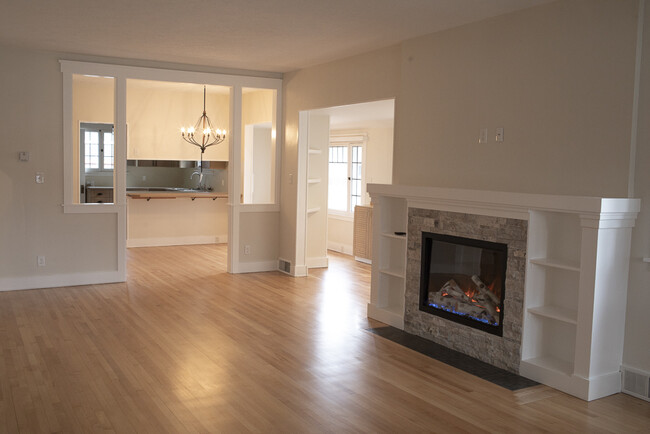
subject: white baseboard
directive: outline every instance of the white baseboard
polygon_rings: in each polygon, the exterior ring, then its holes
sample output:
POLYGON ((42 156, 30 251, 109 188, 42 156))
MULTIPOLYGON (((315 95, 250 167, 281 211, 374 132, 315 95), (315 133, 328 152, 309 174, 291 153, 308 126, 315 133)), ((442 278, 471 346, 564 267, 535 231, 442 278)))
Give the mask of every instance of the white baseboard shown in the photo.
POLYGON ((267 272, 268 271, 278 271, 278 260, 273 260, 271 261, 249 262, 239 262, 235 274, 240 273, 267 272))
POLYGON ((0 291, 24 290, 29 289, 54 288, 59 287, 122 282, 126 281, 126 275, 124 272, 112 271, 104 272, 82 273, 35 276, 0 278, 0 291))
POLYGON ((533 380, 577 397, 586 401, 590 401, 621 392, 621 375, 619 371, 611 372, 600 375, 587 378, 574 374, 568 374, 562 375, 557 373, 553 368, 532 363, 524 360, 520 361, 519 375, 533 380))
POLYGON ((291 271, 292 271, 291 275, 295 277, 304 277, 308 275, 308 269, 306 265, 292 265, 292 267, 291 271))
POLYGON ((372 261, 369 259, 359 257, 355 256, 355 260, 369 265, 372 265, 372 261))
POLYGON ((323 256, 325 257, 317 257, 307 258, 306 261, 306 265, 308 269, 311 268, 327 268, 328 266, 328 260, 327 256, 323 256))
POLYGON ((143 238, 131 239, 127 239, 127 248, 142 247, 150 247, 167 246, 184 245, 213 244, 228 243, 228 235, 220 235, 218 236, 198 236, 176 237, 143 238))
POLYGON ((329 241, 328 241, 327 245, 327 249, 330 250, 344 254, 348 255, 352 255, 353 253, 353 246, 351 245, 342 244, 329 241))

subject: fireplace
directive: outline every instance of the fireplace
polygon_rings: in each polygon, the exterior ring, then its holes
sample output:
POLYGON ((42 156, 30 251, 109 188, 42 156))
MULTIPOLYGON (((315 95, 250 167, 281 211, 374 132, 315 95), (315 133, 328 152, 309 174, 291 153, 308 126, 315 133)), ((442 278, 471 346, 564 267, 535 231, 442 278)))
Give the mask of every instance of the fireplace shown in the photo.
POLYGON ((507 248, 506 244, 428 232, 422 232, 420 295, 420 310, 462 324, 500 336, 503 336, 503 325, 507 248))

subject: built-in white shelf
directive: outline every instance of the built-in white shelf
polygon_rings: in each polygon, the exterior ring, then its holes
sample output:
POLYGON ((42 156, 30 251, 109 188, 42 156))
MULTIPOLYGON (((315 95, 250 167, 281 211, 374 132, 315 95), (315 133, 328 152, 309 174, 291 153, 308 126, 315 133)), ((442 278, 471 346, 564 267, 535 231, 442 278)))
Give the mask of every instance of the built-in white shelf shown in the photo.
POLYGON ((573 363, 551 356, 543 356, 525 360, 522 360, 520 369, 526 370, 526 368, 539 368, 543 370, 550 371, 568 376, 572 375, 574 368, 573 363), (524 365, 530 365, 527 367, 524 365))
MULTIPOLYGON (((615 311, 625 311, 625 297, 620 297, 620 291, 595 291, 620 278, 626 278, 629 268, 629 250, 630 231, 641 205, 638 199, 560 196, 394 185, 368 184, 368 190, 375 206, 374 213, 378 221, 374 231, 372 282, 368 316, 399 328, 404 324, 404 300, 407 246, 406 237, 395 236, 393 231, 407 231, 409 208, 447 210, 452 205, 454 212, 512 218, 528 221, 527 261, 521 355, 519 374, 586 400, 597 399, 621 391, 619 367, 623 348, 623 341, 612 336, 623 336, 624 318, 599 308, 605 304, 615 311), (608 260, 604 263, 597 261, 606 251, 608 260), (608 230, 601 231, 604 221, 608 230)), ((647 252, 643 263, 650 263, 650 256, 647 252)))
POLYGON ((308 208, 307 210, 307 214, 313 214, 319 211, 320 211, 321 208, 319 207, 315 207, 313 208, 308 208))
POLYGON ((322 153, 321 149, 313 148, 309 148, 308 153, 309 154, 320 154, 322 153))
POLYGON ((579 264, 565 261, 561 261, 553 259, 545 258, 536 258, 534 259, 530 259, 530 263, 541 266, 552 268, 556 268, 571 271, 580 272, 580 268, 579 264))
POLYGON ((309 178, 308 180, 308 184, 317 184, 321 182, 321 178, 309 178))
POLYGON ((404 279, 405 278, 405 274, 404 270, 396 269, 380 269, 379 272, 385 274, 404 279))
POLYGON ((393 233, 386 232, 381 234, 384 237, 393 239, 406 240, 406 235, 397 235, 393 233))
POLYGON ((577 311, 557 306, 540 306, 536 307, 528 308, 528 312, 535 315, 560 321, 571 324, 577 324, 577 311))

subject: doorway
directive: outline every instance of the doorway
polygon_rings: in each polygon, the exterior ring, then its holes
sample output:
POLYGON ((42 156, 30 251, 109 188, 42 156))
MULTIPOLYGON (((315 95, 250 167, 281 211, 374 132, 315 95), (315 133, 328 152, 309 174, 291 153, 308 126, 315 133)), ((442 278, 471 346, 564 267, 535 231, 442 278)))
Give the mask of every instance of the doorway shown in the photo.
MULTIPOLYGON (((362 257, 355 255, 355 211, 370 206, 370 198, 366 191, 367 183, 392 184, 393 139, 394 135, 394 99, 300 112, 299 167, 299 206, 304 205, 304 223, 297 225, 298 238, 304 237, 304 252, 298 250, 297 264, 304 263, 305 274, 309 268, 328 267, 328 251, 338 252, 363 261, 362 257)), ((371 238, 371 230, 365 235, 371 238)), ((365 262, 370 262, 368 254, 365 262)))

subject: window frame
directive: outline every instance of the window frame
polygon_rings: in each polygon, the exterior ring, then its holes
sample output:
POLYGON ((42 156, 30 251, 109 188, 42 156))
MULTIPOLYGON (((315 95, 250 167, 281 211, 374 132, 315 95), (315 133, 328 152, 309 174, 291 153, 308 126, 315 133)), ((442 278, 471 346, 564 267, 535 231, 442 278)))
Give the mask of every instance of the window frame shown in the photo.
MULTIPOLYGON (((365 205, 365 196, 363 193, 363 187, 366 183, 367 150, 367 134, 363 134, 345 135, 331 135, 328 147, 328 154, 329 156, 329 149, 333 147, 347 147, 348 156, 347 161, 348 170, 347 171, 347 190, 346 199, 347 211, 336 210, 329 208, 329 199, 328 202, 328 216, 344 220, 352 220, 354 215, 354 209, 351 209, 351 200, 352 196, 351 185, 353 147, 361 147, 362 154, 361 169, 361 184, 360 201, 359 206, 365 205)), ((328 174, 329 172, 329 164, 331 164, 328 157, 328 174)))

